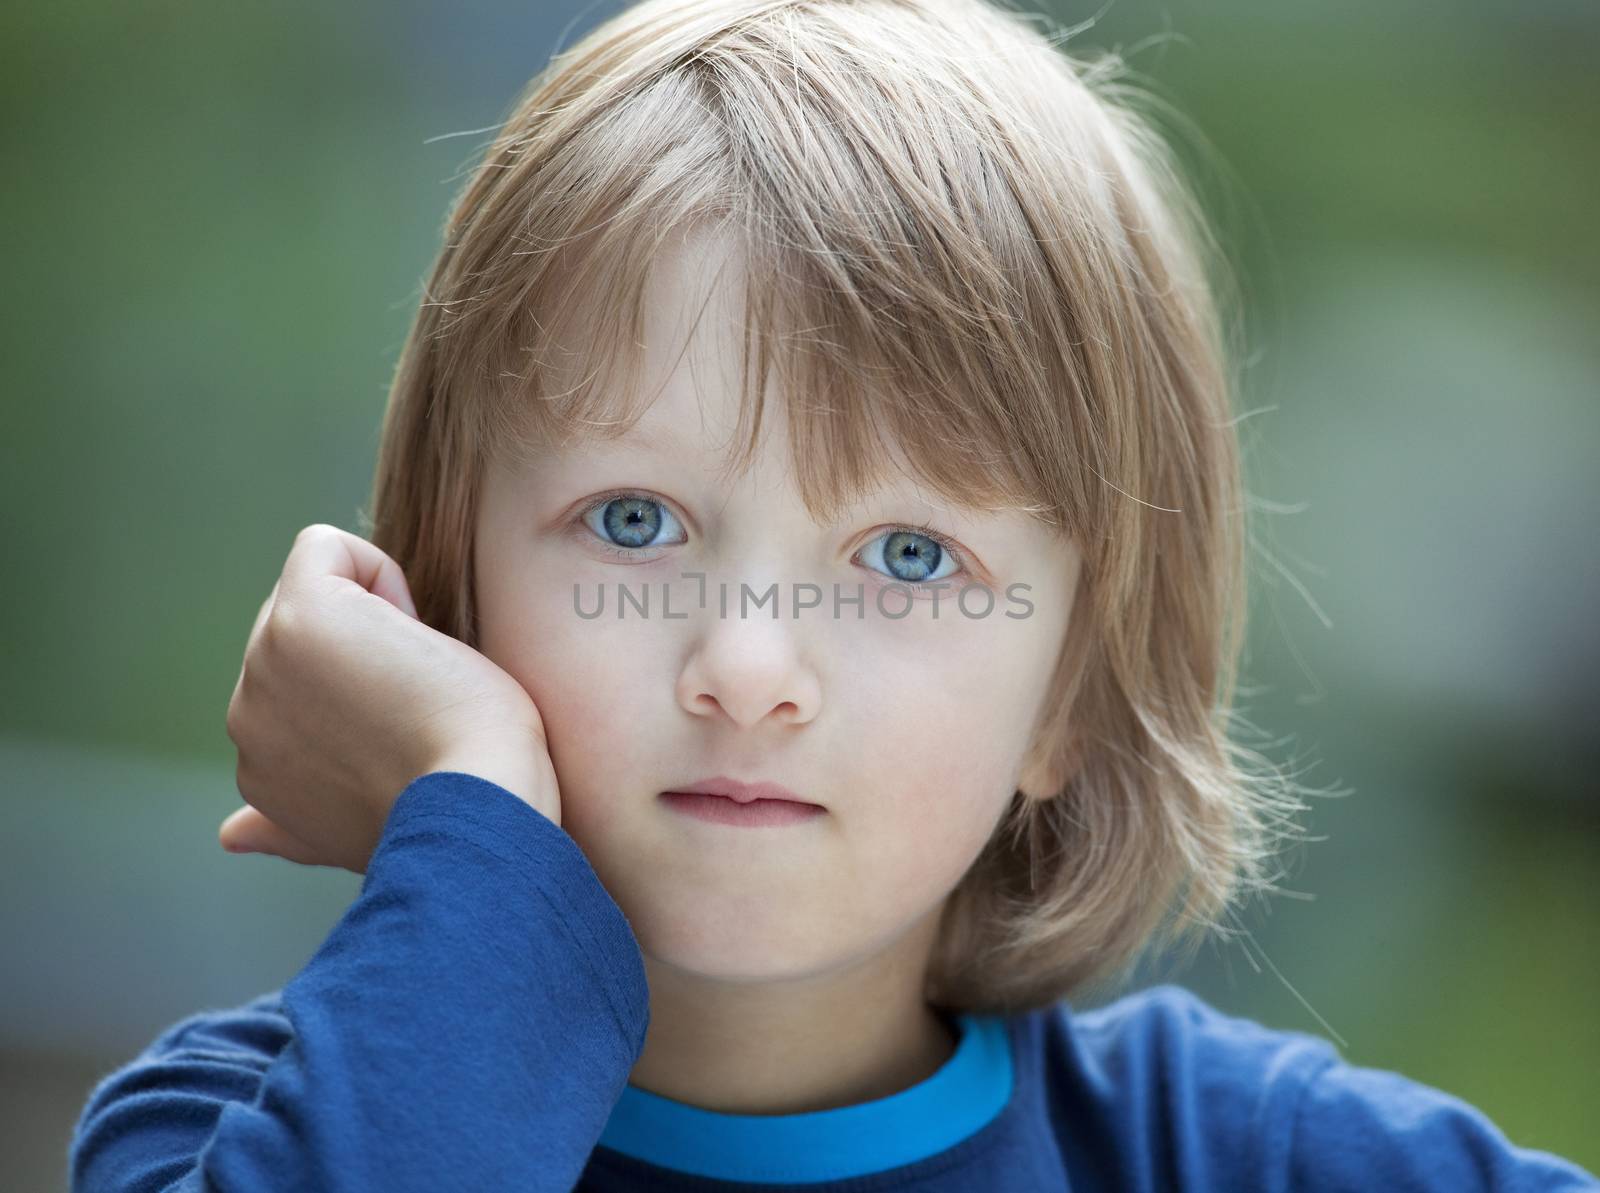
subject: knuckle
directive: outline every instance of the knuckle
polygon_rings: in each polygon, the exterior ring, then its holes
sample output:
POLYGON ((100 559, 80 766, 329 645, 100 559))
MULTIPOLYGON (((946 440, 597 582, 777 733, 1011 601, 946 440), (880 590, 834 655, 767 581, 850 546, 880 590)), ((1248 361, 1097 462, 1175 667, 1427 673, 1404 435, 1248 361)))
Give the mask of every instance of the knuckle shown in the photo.
POLYGON ((296 535, 294 543, 299 544, 303 541, 314 541, 322 539, 340 537, 345 533, 339 528, 331 524, 323 522, 316 522, 305 525, 296 535))
POLYGON ((288 640, 292 639, 299 624, 298 611, 293 601, 285 595, 281 595, 263 622, 260 635, 260 648, 270 654, 280 652, 288 640))
POLYGON ((230 700, 224 721, 225 729, 230 740, 237 746, 243 746, 249 734, 250 722, 248 700, 236 693, 234 698, 230 700))
POLYGON ((244 726, 248 696, 246 692, 247 682, 251 674, 248 663, 242 669, 228 703, 225 718, 225 727, 230 737, 237 745, 244 726))
POLYGON ((294 537, 289 554, 291 558, 307 549, 309 544, 313 544, 324 538, 329 532, 335 529, 328 524, 319 522, 307 524, 297 531, 294 537))

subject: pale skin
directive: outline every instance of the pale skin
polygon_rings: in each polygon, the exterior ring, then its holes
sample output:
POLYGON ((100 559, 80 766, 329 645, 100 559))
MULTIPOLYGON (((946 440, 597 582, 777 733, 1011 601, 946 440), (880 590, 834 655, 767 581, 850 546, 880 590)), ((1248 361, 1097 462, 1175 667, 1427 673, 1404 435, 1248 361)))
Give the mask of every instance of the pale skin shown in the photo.
MULTIPOLYGON (((651 1029, 631 1079, 638 1087, 696 1105, 737 1113, 793 1113, 885 1096, 929 1075, 950 1056, 954 1040, 921 996, 939 908, 984 844, 1020 783, 1030 734, 1067 626, 1080 561, 1073 549, 1025 514, 948 511, 906 483, 886 487, 840 523, 816 525, 794 488, 782 418, 765 419, 759 463, 735 481, 717 475, 737 414, 738 309, 732 287, 719 286, 685 353, 677 355, 717 255, 698 243, 658 263, 646 332, 645 384, 657 398, 624 440, 542 455, 486 475, 474 544, 481 651, 523 684, 543 713, 562 794, 564 823, 636 929, 651 988, 651 1029), (663 808, 659 792, 716 774, 776 781, 829 810, 807 824, 767 830, 708 825, 663 808), (878 614, 874 587, 895 581, 880 552, 888 533, 927 521, 965 548, 968 576, 938 566, 951 583, 936 621, 928 593, 899 621, 878 614), (593 496, 620 487, 650 498, 661 542, 619 559, 600 509, 583 518, 593 496), (717 583, 762 591, 775 582, 786 607, 718 617, 717 583), (954 587, 985 573, 1002 599, 987 619, 962 617, 953 606, 954 587), (615 588, 652 589, 654 618, 615 618, 615 588), (786 597, 802 581, 822 587, 825 604, 793 616, 786 597), (586 622, 573 611, 574 583, 592 611, 597 590, 613 596, 605 617, 586 622), (1032 616, 1005 618, 1004 589, 1027 582, 1032 616), (850 596, 864 583, 866 616, 831 610, 834 583, 850 596), (661 583, 670 583, 680 621, 658 615, 661 583), (698 609, 699 584, 681 573, 706 572, 708 608, 698 609)), ((907 603, 891 593, 884 607, 896 613, 907 603)))
MULTIPOLYGON (((1078 549, 1023 513, 950 509, 899 475, 831 525, 813 523, 793 482, 782 418, 769 406, 757 465, 736 479, 718 474, 738 414, 738 309, 725 278, 681 357, 678 352, 707 280, 708 245, 659 260, 648 305, 644 383, 659 394, 629 435, 493 465, 482 480, 474 543, 479 649, 537 708, 533 750, 553 767, 555 814, 629 919, 646 961, 651 1023, 630 1083, 649 1092, 722 1113, 775 1114, 820 1110, 887 1096, 928 1077, 952 1056, 954 1033, 924 1001, 924 977, 941 909, 1019 789, 1042 798, 1059 789, 1060 777, 1029 762, 1032 733, 1069 625, 1081 561, 1078 549), (704 823, 669 808, 659 793, 715 775, 777 782, 827 811, 802 825, 755 828, 704 823), (906 579, 883 552, 890 534, 926 523, 954 541, 925 580, 906 579), (954 605, 957 589, 976 582, 993 591, 995 608, 985 617, 963 616, 954 605), (618 541, 616 514, 644 510, 655 537, 618 541), (616 618, 617 589, 650 594, 651 616, 616 618), (740 584, 759 594, 775 583, 781 600, 738 615, 740 584), (791 593, 802 582, 820 586, 823 604, 794 613, 791 593), (645 503, 607 509, 605 492, 627 488, 645 503), (603 591, 605 616, 586 621, 574 609, 574 584, 588 612, 603 591), (1006 597, 1012 584, 1027 584, 1028 616, 1006 597), (832 610, 833 589, 866 602, 832 610), (720 617, 716 586, 729 585, 729 615, 720 617), (890 591, 876 604, 882 586, 922 589, 913 599, 890 591), (662 584, 671 587, 673 618, 661 615, 662 584), (937 619, 928 585, 944 582, 937 619)), ((231 831, 285 857, 310 850, 246 808, 231 831)), ((505 785, 549 814, 549 776, 510 762, 505 785)), ((496 708, 531 721, 503 688, 496 708)))

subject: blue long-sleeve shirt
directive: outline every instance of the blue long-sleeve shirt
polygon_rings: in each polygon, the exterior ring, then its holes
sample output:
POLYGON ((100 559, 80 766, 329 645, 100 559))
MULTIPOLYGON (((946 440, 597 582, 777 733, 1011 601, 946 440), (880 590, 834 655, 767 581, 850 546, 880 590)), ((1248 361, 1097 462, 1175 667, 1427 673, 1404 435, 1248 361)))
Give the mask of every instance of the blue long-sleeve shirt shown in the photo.
POLYGON ((73 1192, 332 1190, 381 1193, 511 1190, 672 1193, 748 1190, 1108 1193, 1126 1191, 1511 1191, 1600 1189, 1593 1175, 1549 1153, 1514 1146, 1481 1112, 1452 1096, 1386 1071, 1350 1066, 1321 1038, 1226 1016, 1175 985, 1159 986, 1080 1013, 1065 1003, 1019 1016, 959 1015, 957 1052, 929 1079, 885 1099, 815 1113, 767 1116, 714 1114, 628 1085, 650 1019, 645 969, 631 926, 569 834, 509 791, 471 774, 438 771, 414 780, 395 801, 357 897, 307 964, 285 986, 233 1009, 203 1011, 178 1022, 91 1091, 67 1156, 73 1192))

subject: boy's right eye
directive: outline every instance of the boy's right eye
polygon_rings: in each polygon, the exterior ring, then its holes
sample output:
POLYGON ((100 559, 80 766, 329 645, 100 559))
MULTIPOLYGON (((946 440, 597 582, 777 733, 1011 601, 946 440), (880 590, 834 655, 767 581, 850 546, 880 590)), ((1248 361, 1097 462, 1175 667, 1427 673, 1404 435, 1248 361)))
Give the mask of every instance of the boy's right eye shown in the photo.
POLYGON ((682 537, 671 537, 671 527, 676 526, 682 531, 681 524, 664 503, 647 495, 631 491, 619 491, 603 495, 584 510, 580 519, 599 539, 602 547, 617 555, 631 555, 643 548, 678 544, 686 540, 682 537))

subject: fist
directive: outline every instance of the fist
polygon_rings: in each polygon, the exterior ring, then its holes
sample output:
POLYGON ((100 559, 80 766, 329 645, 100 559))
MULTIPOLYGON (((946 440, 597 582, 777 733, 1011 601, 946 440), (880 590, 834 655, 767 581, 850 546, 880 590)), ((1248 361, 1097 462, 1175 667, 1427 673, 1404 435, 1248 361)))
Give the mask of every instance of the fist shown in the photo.
POLYGON ((218 841, 230 851, 268 852, 305 864, 331 865, 364 874, 395 799, 415 777, 440 770, 465 771, 497 783, 560 824, 559 795, 539 713, 522 685, 476 650, 420 622, 400 566, 376 545, 331 525, 313 524, 300 531, 250 633, 241 670, 227 712, 226 729, 238 752, 237 785, 247 805, 222 823, 218 841))

